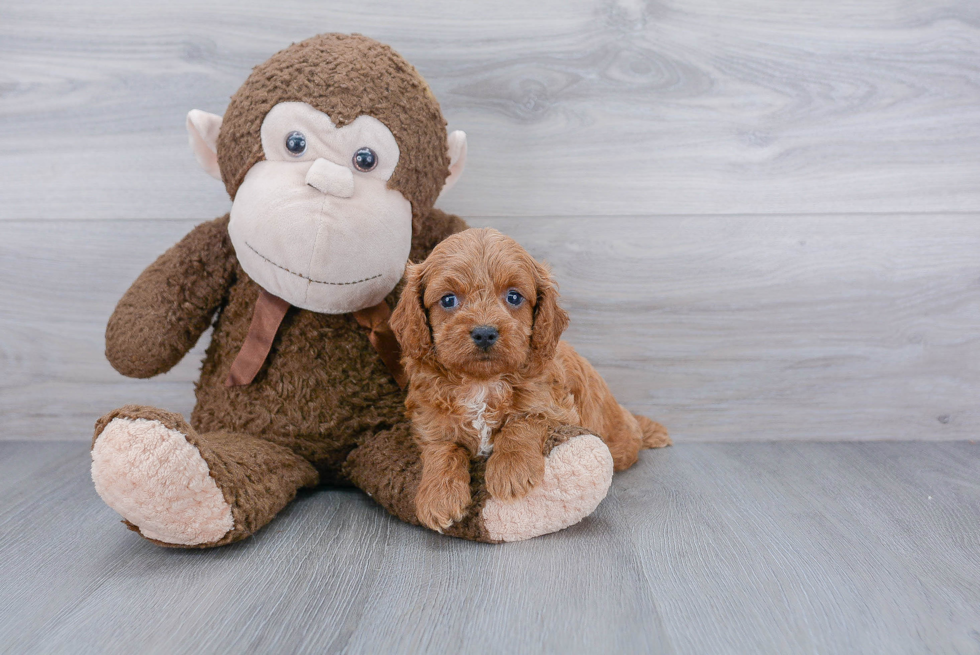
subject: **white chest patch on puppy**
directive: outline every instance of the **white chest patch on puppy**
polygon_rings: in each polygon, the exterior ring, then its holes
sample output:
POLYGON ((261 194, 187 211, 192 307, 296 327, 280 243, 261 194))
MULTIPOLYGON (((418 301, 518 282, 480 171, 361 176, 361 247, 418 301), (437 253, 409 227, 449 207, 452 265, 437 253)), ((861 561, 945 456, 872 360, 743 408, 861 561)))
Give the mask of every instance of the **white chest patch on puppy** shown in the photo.
POLYGON ((485 385, 480 385, 474 388, 474 393, 466 401, 467 412, 472 418, 471 424, 480 440, 477 455, 483 457, 489 456, 493 450, 493 444, 490 439, 494 430, 500 422, 487 417, 489 388, 485 385))

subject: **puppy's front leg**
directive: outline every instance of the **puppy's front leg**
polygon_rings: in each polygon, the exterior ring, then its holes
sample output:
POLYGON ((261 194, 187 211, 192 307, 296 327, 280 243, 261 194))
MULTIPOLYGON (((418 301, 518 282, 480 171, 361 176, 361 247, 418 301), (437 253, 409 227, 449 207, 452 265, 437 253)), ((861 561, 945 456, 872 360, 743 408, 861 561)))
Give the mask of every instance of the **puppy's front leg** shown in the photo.
POLYGON ((510 420, 493 439, 494 449, 487 462, 486 477, 487 491, 495 498, 506 501, 521 499, 543 479, 545 470, 545 459, 542 450, 548 431, 547 421, 528 417, 510 420))
POLYGON ((420 443, 423 469, 419 487, 415 500, 417 517, 423 525, 433 530, 441 532, 462 519, 471 501, 469 463, 469 454, 456 443, 448 442, 420 443))

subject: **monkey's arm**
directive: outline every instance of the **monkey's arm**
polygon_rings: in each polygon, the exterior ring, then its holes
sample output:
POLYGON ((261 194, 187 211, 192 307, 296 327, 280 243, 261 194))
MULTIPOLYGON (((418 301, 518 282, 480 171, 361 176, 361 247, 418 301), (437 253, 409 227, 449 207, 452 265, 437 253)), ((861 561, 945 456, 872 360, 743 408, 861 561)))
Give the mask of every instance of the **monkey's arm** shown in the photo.
POLYGON ((171 368, 190 350, 210 324, 233 279, 236 260, 227 229, 229 217, 227 216, 198 225, 179 242, 164 253, 141 274, 122 297, 109 320, 106 332, 106 357, 116 370, 129 377, 146 378, 165 372, 171 368))

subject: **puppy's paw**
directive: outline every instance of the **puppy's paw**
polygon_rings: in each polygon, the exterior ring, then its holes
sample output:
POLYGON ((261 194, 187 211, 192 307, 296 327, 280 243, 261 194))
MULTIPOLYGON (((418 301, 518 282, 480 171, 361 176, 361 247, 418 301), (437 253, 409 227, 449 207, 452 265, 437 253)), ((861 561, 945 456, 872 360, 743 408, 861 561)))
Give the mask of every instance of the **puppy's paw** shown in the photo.
POLYGON ((416 516, 423 525, 435 531, 441 532, 463 519, 471 502, 471 496, 469 482, 460 478, 429 481, 423 479, 416 497, 416 516))
POLYGON ((524 497, 543 479, 545 470, 545 458, 541 453, 497 452, 492 453, 488 461, 485 476, 487 490, 492 497, 504 501, 511 501, 518 500, 524 497))

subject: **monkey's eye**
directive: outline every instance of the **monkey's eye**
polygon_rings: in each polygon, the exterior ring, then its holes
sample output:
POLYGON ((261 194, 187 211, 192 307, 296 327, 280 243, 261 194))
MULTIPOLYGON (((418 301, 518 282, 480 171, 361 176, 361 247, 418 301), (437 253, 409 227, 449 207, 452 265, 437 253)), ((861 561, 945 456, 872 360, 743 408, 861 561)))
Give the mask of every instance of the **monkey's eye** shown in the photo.
POLYGON ((508 293, 506 297, 507 302, 513 306, 516 307, 520 306, 524 300, 524 297, 517 291, 512 289, 508 293))
POLYGON ((373 149, 366 147, 362 147, 356 151, 352 158, 352 162, 355 168, 362 172, 368 172, 376 168, 378 164, 378 157, 373 149))
POLYGON ((446 309, 450 309, 456 307, 458 303, 458 300, 455 294, 449 293, 440 298, 440 305, 446 309))
POLYGON ((301 132, 293 131, 286 136, 285 143, 287 149, 291 155, 298 157, 304 154, 307 148, 306 138, 301 132))

